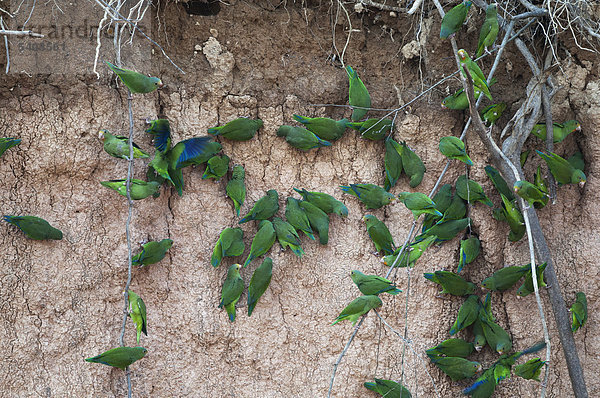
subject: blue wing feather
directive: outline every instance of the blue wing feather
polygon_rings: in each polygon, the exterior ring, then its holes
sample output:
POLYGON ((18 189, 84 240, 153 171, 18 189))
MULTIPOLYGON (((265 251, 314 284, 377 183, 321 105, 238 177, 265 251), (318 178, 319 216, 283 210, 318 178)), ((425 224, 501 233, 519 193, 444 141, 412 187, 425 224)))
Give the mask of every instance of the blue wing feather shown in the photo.
POLYGON ((178 144, 183 144, 184 148, 182 152, 177 161, 176 168, 180 168, 182 164, 189 160, 199 156, 203 153, 206 148, 207 144, 212 138, 208 136, 203 136, 201 137, 197 137, 182 141, 178 144))
POLYGON ((165 119, 159 119, 151 122, 151 127, 146 130, 146 132, 155 135, 154 144, 155 148, 161 152, 164 152, 169 149, 171 133, 169 121, 165 119))

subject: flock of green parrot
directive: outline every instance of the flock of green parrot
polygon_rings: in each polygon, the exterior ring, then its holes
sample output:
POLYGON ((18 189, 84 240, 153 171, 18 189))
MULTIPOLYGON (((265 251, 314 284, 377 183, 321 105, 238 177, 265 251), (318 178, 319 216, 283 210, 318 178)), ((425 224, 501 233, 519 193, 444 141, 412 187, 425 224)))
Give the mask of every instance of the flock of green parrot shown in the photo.
MULTIPOLYGON (((301 196, 301 200, 291 197, 286 198, 285 220, 275 216, 279 210, 279 193, 275 190, 268 190, 264 196, 257 200, 247 214, 237 222, 241 224, 252 221, 258 221, 258 229, 252 240, 250 251, 243 265, 235 263, 230 266, 222 289, 221 301, 219 307, 224 307, 231 322, 235 321, 236 313, 235 305, 243 293, 245 285, 239 271, 250 264, 253 260, 267 253, 277 240, 284 251, 288 248, 298 257, 304 255, 298 231, 301 231, 312 240, 316 240, 315 234, 319 234, 319 244, 326 245, 329 239, 329 214, 336 214, 343 217, 348 216, 348 210, 345 205, 329 194, 293 188, 301 196)), ((228 227, 221 231, 211 257, 211 266, 218 267, 224 257, 236 257, 243 254, 245 247, 243 239, 244 233, 240 227, 228 227)), ((254 271, 248 286, 248 316, 251 316, 256 304, 269 285, 272 275, 272 260, 267 256, 262 264, 254 271)), ((243 182, 239 188, 245 193, 243 182)), ((239 207, 235 207, 238 216, 239 207)))
MULTIPOLYGON (((426 171, 423 162, 405 142, 398 143, 391 138, 392 120, 376 118, 363 120, 371 106, 370 94, 356 72, 348 65, 346 69, 349 80, 349 103, 353 110, 351 119, 335 120, 323 117, 311 118, 298 115, 292 117, 305 127, 282 125, 276 132, 292 146, 304 151, 327 146, 341 138, 348 128, 357 130, 363 138, 385 142, 384 186, 363 183, 339 186, 342 191, 357 198, 368 209, 378 209, 398 199, 412 212, 415 220, 423 216, 422 232, 406 247, 398 247, 384 222, 369 213, 363 217, 368 234, 386 266, 411 267, 431 245, 451 240, 462 231, 467 230, 460 242, 457 272, 439 271, 424 274, 425 278, 442 286, 441 293, 466 297, 449 332, 451 337, 469 327, 474 337, 472 343, 459 338, 451 338, 426 351, 430 361, 454 381, 474 377, 482 370, 481 364, 466 358, 474 352, 479 352, 486 344, 501 356, 463 393, 482 398, 492 395, 498 383, 514 374, 523 378, 538 380, 544 361, 537 357, 515 367, 519 357, 542 350, 546 343, 539 343, 528 349, 510 354, 512 341, 508 332, 498 325, 492 313, 490 291, 483 300, 476 294, 477 286, 459 275, 463 268, 477 258, 482 245, 471 227, 471 220, 467 215, 467 205, 479 202, 493 209, 494 205, 479 183, 462 174, 453 186, 445 183, 432 198, 418 192, 401 192, 397 197, 389 192, 404 172, 412 189, 420 184, 426 171)), ((325 193, 293 188, 302 198, 286 198, 285 219, 275 216, 280 209, 278 191, 268 190, 237 223, 257 221, 257 229, 245 262, 229 265, 222 289, 219 309, 224 307, 231 322, 236 319, 236 306, 246 286, 239 270, 268 252, 277 240, 283 250, 289 248, 299 258, 304 254, 298 231, 324 245, 329 241, 329 214, 347 217, 349 211, 342 202, 325 193)), ((219 180, 228 173, 231 158, 221 152, 222 146, 210 136, 221 136, 229 140, 242 141, 251 139, 264 124, 260 119, 238 118, 224 125, 208 129, 208 136, 190 138, 172 145, 170 123, 165 119, 149 120, 146 132, 152 135, 155 151, 146 173, 147 181, 131 179, 130 198, 137 200, 160 195, 160 188, 165 181, 173 186, 181 197, 184 187, 182 169, 188 166, 206 164, 202 178, 219 180)), ((499 172, 490 165, 484 169, 501 198, 501 205, 493 210, 494 218, 507 222, 510 228, 509 241, 519 241, 525 232, 523 216, 517 205, 514 192, 536 208, 545 207, 549 196, 548 185, 539 166, 533 182, 518 181, 511 190, 499 172)), ((355 324, 361 316, 382 306, 381 293, 396 295, 402 292, 393 282, 377 275, 366 275, 354 269, 350 275, 361 294, 343 309, 333 324, 346 320, 355 324)), ((523 297, 532 293, 534 276, 539 286, 546 286, 543 279, 545 264, 537 265, 535 277, 529 265, 504 267, 482 281, 481 288, 504 293, 523 279, 516 295, 523 297)), ((566 160, 555 153, 536 151, 560 185, 585 183, 583 156, 579 152, 566 160)), ((221 231, 211 257, 211 265, 218 268, 224 257, 240 257, 245 249, 243 230, 239 227, 227 227, 221 231)), ((62 232, 37 216, 3 216, 4 220, 16 226, 31 240, 62 239, 62 232)), ((147 354, 144 347, 117 347, 85 360, 124 369, 147 354)), ((253 273, 247 289, 248 317, 271 282, 273 259, 266 257, 253 273)), ((132 93, 150 93, 163 85, 160 79, 117 67, 107 62, 108 66, 132 93)), ((132 265, 140 267, 160 262, 174 243, 169 239, 147 242, 132 259, 132 265)), ((225 189, 238 217, 246 198, 245 171, 242 165, 234 165, 225 189)), ((494 45, 498 32, 497 5, 489 5, 475 54, 476 59, 494 45)), ((447 38, 457 33, 463 25, 472 2, 464 1, 450 10, 442 20, 440 37, 447 38)), ((462 48, 457 54, 463 67, 467 67, 474 82, 476 98, 482 93, 492 101, 489 88, 496 80, 488 82, 478 65, 462 48)), ((146 307, 141 297, 128 290, 129 316, 134 324, 138 345, 142 333, 147 335, 146 307)), ((105 152, 116 158, 130 159, 129 139, 101 129, 100 134, 105 152)), ((453 136, 440 138, 439 149, 444 156, 472 166, 463 141, 453 136)), ((375 382, 363 383, 366 388, 387 397, 411 397, 409 390, 395 381, 375 378, 375 382)), ((571 308, 573 333, 587 322, 587 301, 584 292, 578 292, 571 308)), ((554 143, 560 143, 568 134, 581 129, 576 120, 553 125, 554 143)), ((467 109, 468 102, 464 92, 460 90, 442 100, 442 106, 449 109, 467 109)), ((495 124, 506 108, 506 103, 489 105, 480 114, 488 125, 495 124)), ((126 179, 100 182, 127 197, 126 179)), ((21 139, 0 138, 0 157, 8 149, 19 144, 21 139)), ((541 140, 546 140, 546 126, 538 123, 530 133, 541 140)), ((133 143, 133 157, 143 159, 151 156, 133 143)), ((521 156, 522 166, 530 155, 528 151, 521 156)))

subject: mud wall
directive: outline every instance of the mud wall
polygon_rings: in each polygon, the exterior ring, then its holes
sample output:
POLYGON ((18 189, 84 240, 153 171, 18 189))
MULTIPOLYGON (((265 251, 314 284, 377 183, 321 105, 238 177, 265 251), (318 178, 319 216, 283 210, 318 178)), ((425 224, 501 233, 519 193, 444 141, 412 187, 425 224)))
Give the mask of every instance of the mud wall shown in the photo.
MULTIPOLYGON (((160 197, 136 202, 133 214, 133 242, 171 238, 175 244, 161 263, 134 271, 132 289, 143 297, 148 309, 148 336, 141 341, 150 354, 132 367, 134 396, 326 397, 334 363, 354 328, 348 323, 329 326, 342 308, 359 293, 349 278, 350 269, 385 274, 361 220, 366 211, 355 199, 341 194, 340 183, 383 183, 383 143, 363 140, 350 131, 331 147, 302 154, 274 135, 279 125, 292 123, 292 113, 341 117, 350 113, 342 108, 316 108, 309 104, 345 104, 348 81, 337 60, 331 60, 332 27, 328 4, 242 3, 224 5, 216 16, 189 16, 179 3, 159 6, 157 39, 187 74, 179 75, 157 51, 152 58, 153 69, 168 85, 158 93, 134 97, 135 139, 147 151, 152 147, 140 118, 169 117, 175 141, 205 134, 207 128, 240 116, 261 117, 265 126, 252 141, 237 143, 221 139, 225 153, 246 168, 247 200, 243 212, 268 189, 276 189, 282 198, 292 195, 294 186, 323 191, 342 199, 351 211, 347 219, 332 217, 328 246, 303 239, 306 254, 301 260, 276 246, 269 252, 274 262, 273 281, 250 319, 245 314, 245 294, 240 301, 237 320, 232 325, 217 307, 228 260, 216 270, 210 266, 210 256, 220 230, 238 223, 229 200, 225 196, 225 183, 201 180, 202 169, 186 169, 184 197, 164 187, 160 197)), ((33 242, 5 223, 0 223, 0 342, 0 396, 125 396, 124 372, 82 360, 117 345, 122 316, 122 291, 126 278, 125 199, 100 186, 98 181, 126 177, 126 162, 106 156, 96 135, 99 128, 126 132, 126 96, 103 69, 100 80, 88 75, 8 75, 0 83, 0 136, 17 136, 24 142, 0 158, 0 201, 2 214, 36 214, 62 229, 65 237, 61 242, 33 242)), ((584 129, 561 144, 565 154, 581 148, 585 156, 588 182, 582 191, 572 186, 560 188, 557 203, 538 212, 553 253, 564 296, 570 305, 577 290, 586 291, 590 308, 589 325, 575 336, 591 396, 600 395, 600 386, 593 370, 600 348, 597 313, 598 269, 597 172, 600 92, 598 60, 565 38, 560 47, 564 73, 559 73, 562 89, 554 100, 556 120, 578 118, 584 129)), ((415 52, 417 20, 369 11, 351 16, 354 30, 343 60, 357 69, 372 94, 374 107, 388 108, 402 105, 454 68, 450 45, 436 39, 439 19, 433 15, 422 20, 421 53, 415 52)), ((459 246, 456 240, 428 250, 411 272, 399 270, 396 283, 410 293, 405 317, 405 294, 385 298, 381 313, 396 330, 403 331, 406 323, 411 344, 404 360, 405 383, 415 396, 434 396, 434 385, 425 370, 430 373, 441 396, 456 396, 466 383, 454 383, 424 359, 423 350, 444 340, 463 299, 437 296, 437 287, 423 279, 422 272, 455 268, 459 246)), ((403 347, 401 341, 372 314, 368 316, 338 370, 333 393, 338 397, 370 396, 361 384, 374 377, 400 379, 403 347)), ((440 136, 460 134, 466 115, 439 109, 441 99, 460 85, 456 79, 398 113, 396 139, 407 141, 424 160, 428 171, 418 191, 429 193, 446 162, 437 149, 440 136)), ((506 264, 528 263, 527 242, 511 243, 506 239, 509 227, 494 220, 488 208, 476 204, 471 212, 484 254, 463 272, 476 283, 506 264)), ((511 332, 516 350, 526 348, 543 337, 533 297, 519 299, 511 292, 494 295, 493 308, 500 324, 511 332)), ((530 75, 511 45, 494 94, 515 111, 530 75)), ((546 294, 542 293, 553 345, 548 396, 570 397, 570 384, 546 294)), ((400 202, 370 213, 386 221, 398 244, 404 241, 413 217, 400 202)), ((470 132, 466 142, 475 165, 470 174, 492 192, 483 170, 489 159, 477 137, 470 132)), ((500 383, 496 397, 535 396, 539 383, 513 379, 500 383)), ((347 27, 341 17, 335 27, 337 49, 343 49, 347 27)), ((453 163, 443 182, 453 183, 465 168, 453 163)), ((136 160, 135 177, 144 178, 146 162, 136 160)), ((488 350, 476 358, 489 365, 496 359, 488 350)), ((256 225, 243 224, 248 246, 256 225)), ((135 344, 135 333, 129 323, 126 336, 127 345, 135 344)), ((392 192, 410 190, 406 179, 402 179, 392 192)), ((241 271, 247 284, 255 265, 241 271)))

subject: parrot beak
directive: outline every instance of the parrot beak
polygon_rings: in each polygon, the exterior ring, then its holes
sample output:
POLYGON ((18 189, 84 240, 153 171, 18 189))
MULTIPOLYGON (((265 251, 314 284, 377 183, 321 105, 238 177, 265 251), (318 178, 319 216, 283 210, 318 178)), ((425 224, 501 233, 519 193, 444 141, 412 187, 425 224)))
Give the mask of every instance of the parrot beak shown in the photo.
POLYGON ((157 82, 158 88, 162 88, 164 85, 162 81, 162 80, 159 79, 158 84, 157 82))
POLYGON ((104 140, 104 134, 105 130, 99 130, 98 134, 98 138, 101 140, 104 140))
POLYGON ((584 188, 586 181, 580 181, 578 184, 580 188, 584 188))

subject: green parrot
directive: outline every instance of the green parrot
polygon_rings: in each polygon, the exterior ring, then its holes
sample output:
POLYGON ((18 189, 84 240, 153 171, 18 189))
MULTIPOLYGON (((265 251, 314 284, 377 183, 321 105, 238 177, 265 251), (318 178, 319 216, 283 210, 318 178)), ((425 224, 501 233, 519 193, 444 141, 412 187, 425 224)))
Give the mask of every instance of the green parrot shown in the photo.
POLYGON ((270 221, 266 220, 262 220, 259 224, 258 228, 259 228, 252 241, 251 245, 250 252, 244 264, 244 268, 254 259, 268 252, 274 243, 276 238, 276 233, 273 225, 270 221))
POLYGON ((485 300, 482 302, 480 301, 481 304, 479 308, 479 319, 487 319, 493 322, 497 319, 493 316, 491 305, 492 307, 491 298, 491 291, 486 294, 485 300))
MULTIPOLYGON (((146 178, 148 182, 155 182, 161 185, 167 180, 162 176, 156 173, 156 171, 152 164, 148 164, 146 175, 146 178)), ((160 190, 159 190, 153 194, 153 198, 158 198, 160 195, 160 190)), ((159 153, 158 150, 157 153, 159 153)))
POLYGON ((408 266, 413 267, 415 263, 428 248, 434 243, 437 238, 436 236, 429 236, 423 240, 411 243, 402 253, 400 259, 396 262, 397 257, 401 248, 398 249, 391 255, 384 256, 381 261, 387 266, 391 266, 396 263, 395 267, 406 267, 408 266))
POLYGON ((147 326, 146 307, 144 302, 140 296, 135 293, 131 290, 128 290, 128 300, 129 306, 128 308, 129 316, 135 325, 137 334, 137 342, 139 345, 140 337, 142 332, 147 336, 147 326))
POLYGON ((202 136, 189 139, 179 142, 169 151, 167 152, 165 157, 169 179, 178 191, 179 196, 182 196, 182 192, 184 187, 182 169, 188 166, 201 164, 206 162, 218 152, 223 147, 218 143, 212 142, 208 136, 202 136))
POLYGON ((470 295, 474 293, 476 286, 472 283, 465 280, 455 273, 448 271, 436 271, 433 273, 424 273, 425 278, 441 285, 443 289, 440 293, 442 294, 446 293, 458 296, 470 295))
POLYGON ((169 121, 165 119, 159 119, 148 121, 149 127, 146 132, 155 136, 154 140, 154 145, 156 149, 155 157, 150 163, 155 170, 157 174, 169 181, 176 189, 179 195, 182 196, 184 186, 182 170, 184 167, 201 164, 206 162, 223 148, 220 144, 211 140, 209 136, 194 137, 177 143, 175 146, 171 147, 171 133, 169 121))
POLYGON ((450 336, 454 335, 461 330, 462 330, 471 325, 478 318, 479 314, 479 300, 478 296, 474 295, 470 295, 466 300, 461 306, 456 319, 450 330, 450 336))
POLYGON ((451 338, 453 339, 448 339, 437 345, 425 351, 427 355, 432 360, 442 356, 451 357, 458 357, 465 358, 471 354, 474 350, 474 344, 458 338, 451 338))
POLYGON ((443 215, 440 211, 436 209, 436 204, 426 195, 422 193, 418 192, 413 193, 409 192, 402 192, 398 195, 398 199, 403 202, 408 209, 412 212, 415 219, 416 219, 422 214, 431 214, 436 215, 442 217, 443 215))
POLYGON ((231 140, 238 141, 243 141, 250 140, 263 125, 263 121, 260 119, 252 119, 241 117, 229 122, 222 126, 218 126, 208 129, 208 134, 217 136, 218 135, 231 140))
POLYGON ((385 176, 384 189, 389 192, 391 188, 395 186, 402 172, 402 157, 403 147, 398 143, 388 136, 385 141, 385 153, 384 160, 385 176))
MULTIPOLYGON (((444 214, 450 206, 453 200, 452 187, 450 184, 444 184, 432 198, 432 200, 436 205, 437 210, 444 214)), ((423 227, 422 231, 426 230, 442 219, 443 218, 439 216, 434 214, 426 214, 426 215, 423 221, 423 227)))
POLYGON ((451 220, 458 220, 463 219, 466 215, 466 204, 464 200, 458 195, 454 195, 450 204, 444 212, 442 219, 437 223, 439 224, 451 220))
POLYGON ((486 7, 486 17, 484 22, 481 28, 479 38, 478 45, 476 53, 475 58, 479 58, 487 48, 492 47, 498 35, 499 27, 497 12, 497 4, 491 4, 486 7))
POLYGON ((520 163, 522 168, 523 168, 526 162, 531 151, 531 149, 521 152, 520 157, 520 163))
MULTIPOLYGON (((540 342, 525 350, 510 354, 504 354, 489 368, 484 372, 483 376, 477 379, 475 383, 463 390, 464 395, 471 395, 477 398, 489 398, 493 393, 498 382, 510 376, 511 369, 517 359, 524 355, 538 351, 545 347, 545 342, 540 342)), ((522 369, 526 371, 525 375, 529 375, 529 371, 533 371, 534 366, 529 366, 522 369)), ((516 371, 519 366, 515 367, 515 374, 518 375, 516 371)))
MULTIPOLYGON (((448 210, 451 205, 453 201, 452 185, 448 184, 443 184, 440 188, 436 194, 431 198, 436 204, 436 208, 443 214, 448 210)), ((435 218, 440 216, 434 216, 435 218)))
POLYGON ((292 225, 278 217, 274 217, 272 222, 276 233, 276 236, 283 250, 289 247, 296 256, 301 257, 305 253, 301 246, 300 240, 295 228, 292 225))
POLYGON ((576 169, 578 169, 583 171, 585 167, 585 164, 582 152, 580 151, 579 151, 575 153, 570 157, 566 160, 576 169))
POLYGON ((538 167, 534 176, 534 185, 543 192, 545 193, 549 193, 548 183, 547 179, 543 176, 541 165, 538 165, 538 167))
MULTIPOLYGON (((222 146, 217 142, 211 141, 209 136, 201 136, 182 141, 176 144, 169 153, 169 157, 167 159, 171 168, 179 171, 181 175, 181 168, 194 165, 199 165, 208 162, 208 160, 222 150, 222 146), (200 146, 203 146, 203 149, 196 149, 200 146), (183 157, 188 157, 186 160, 182 160, 183 157), (189 158, 187 153, 190 153, 189 158), (181 154, 178 153, 182 150, 181 154)), ((168 173, 173 173, 170 169, 168 173)))
MULTIPOLYGON (((112 135, 108 130, 99 130, 99 137, 103 142, 104 150, 110 155, 117 158, 128 159, 129 155, 129 148, 128 137, 112 135)), ((148 158, 149 154, 145 152, 136 144, 132 142, 133 148, 134 158, 148 158)))
POLYGON ((513 201, 515 198, 513 193, 508 186, 507 182, 502 176, 497 169, 489 165, 484 168, 486 173, 499 193, 505 196, 509 201, 513 201))
POLYGON ((229 267, 226 278, 222 287, 221 300, 218 308, 225 308, 229 318, 230 322, 235 322, 236 312, 235 306, 239 299, 244 289, 244 282, 240 275, 240 268, 243 267, 239 264, 234 264, 229 267))
POLYGON ((147 120, 146 124, 150 125, 144 132, 151 134, 156 137, 153 139, 153 143, 156 149, 162 153, 164 153, 171 149, 171 133, 170 124, 168 119, 157 119, 153 120, 147 120))
POLYGON ((343 320, 347 320, 351 321, 354 327, 359 317, 367 313, 372 309, 378 308, 382 306, 382 302, 380 298, 376 295, 364 295, 355 299, 349 304, 344 308, 340 314, 332 324, 333 325, 343 320))
POLYGON ((484 372, 482 376, 477 379, 475 383, 468 387, 463 390, 463 394, 470 395, 474 398, 490 398, 494 392, 497 384, 494 375, 493 367, 484 372))
MULTIPOLYGON (((371 108, 371 99, 368 91, 355 70, 350 66, 346 66, 346 71, 349 78, 349 103, 351 107, 367 108, 371 108)), ((367 109, 361 109, 353 108, 353 112, 351 118, 353 121, 357 121, 363 118, 369 110, 367 109)))
MULTIPOLYGON (((463 110, 468 109, 469 105, 466 93, 464 93, 464 89, 461 89, 454 93, 444 98, 441 105, 444 108, 455 110, 463 110)), ((478 99, 482 91, 475 87, 474 88, 474 93, 475 99, 478 99)), ((488 83, 488 87, 491 86, 497 82, 497 80, 494 76, 488 83)))
POLYGON ((472 329, 472 333, 474 337, 473 343, 476 351, 480 352, 483 347, 487 344, 483 330, 482 322, 481 322, 479 318, 475 320, 475 322, 471 325, 473 325, 472 329))
POLYGON ((99 355, 84 359, 88 362, 99 363, 125 370, 129 366, 138 360, 143 358, 147 353, 147 349, 142 347, 118 347, 109 350, 99 355))
POLYGON ((468 11, 472 4, 472 1, 464 1, 459 4, 455 6, 446 13, 442 19, 440 33, 440 38, 445 39, 457 32, 461 28, 465 21, 468 11))
POLYGON ((248 289, 248 315, 250 317, 258 301, 262 296, 268 287, 272 277, 272 259, 267 256, 258 268, 253 272, 248 289))
POLYGON ((470 361, 464 358, 458 357, 438 357, 432 360, 432 363, 442 370, 445 373, 454 381, 456 381, 472 377, 480 371, 481 371, 481 365, 477 362, 470 361))
MULTIPOLYGON (((147 177, 150 176, 147 181, 149 182, 153 181, 158 182, 161 186, 164 181, 169 181, 172 185, 174 180, 172 180, 168 170, 168 164, 164 154, 156 149, 154 158, 150 162, 148 166, 147 177)), ((154 193, 154 197, 160 196, 160 192, 154 193)))
POLYGON ((143 266, 157 263, 165 257, 167 252, 171 247, 174 241, 170 239, 164 239, 160 241, 151 241, 143 245, 142 246, 142 251, 134 256, 132 258, 132 265, 143 266))
POLYGON ((425 166, 419 156, 414 153, 408 146, 405 141, 400 143, 403 148, 401 153, 403 170, 409 177, 409 184, 411 188, 417 187, 421 182, 423 178, 424 174, 426 170, 425 166))
MULTIPOLYGON (((442 108, 450 109, 455 110, 464 110, 470 107, 469 106, 467 95, 462 88, 454 93, 448 96, 443 99, 441 104, 442 108)), ((481 90, 474 86, 474 91, 475 99, 478 99, 481 94, 481 90)))
POLYGON ((304 125, 309 130, 322 139, 332 142, 342 137, 345 132, 347 127, 348 119, 343 119, 338 121, 328 118, 321 117, 313 118, 306 117, 294 114, 293 118, 304 125))
POLYGON ((561 185, 570 184, 577 184, 581 187, 585 186, 586 177, 582 170, 574 168, 569 162, 555 153, 549 152, 546 154, 538 150, 535 151, 537 152, 547 164, 556 181, 561 185))
POLYGON ((363 386, 369 390, 377 393, 383 397, 388 398, 412 398, 412 395, 408 389, 395 381, 375 378, 374 381, 376 382, 365 382, 363 386))
POLYGON ((507 197, 500 193, 503 204, 503 210, 505 218, 510 227, 509 240, 513 242, 519 241, 524 235, 526 229, 523 216, 520 210, 517 206, 515 201, 510 201, 507 197))
POLYGON ((371 215, 365 215, 363 218, 366 224, 367 231, 378 252, 382 252, 386 255, 392 255, 395 249, 395 244, 392 236, 386 225, 375 216, 371 215))
POLYGON ((4 152, 10 148, 18 145, 21 143, 21 139, 10 138, 0 137, 0 158, 4 153, 4 152))
MULTIPOLYGON (((569 120, 561 124, 553 123, 553 142, 558 143, 562 142, 570 133, 577 131, 581 131, 581 127, 580 123, 576 120, 569 120)), ((546 140, 547 131, 545 123, 539 123, 534 126, 531 132, 531 134, 544 141, 546 140)))
POLYGON ((300 127, 294 126, 282 125, 277 131, 277 136, 284 137, 287 143, 296 148, 306 151, 316 148, 331 146, 330 141, 323 140, 312 132, 306 129, 300 127))
POLYGON ((208 160, 206 168, 202 178, 203 179, 213 178, 216 182, 227 173, 229 165, 230 159, 227 155, 217 156, 212 157, 208 160))
POLYGON ((538 356, 538 358, 534 358, 526 362, 526 363, 515 366, 514 374, 525 379, 532 379, 540 382, 539 375, 540 377, 542 367, 546 364, 546 361, 542 361, 538 356))
POLYGON ((63 236, 62 232, 58 229, 53 227, 44 219, 34 216, 19 216, 3 215, 3 220, 16 226, 24 233, 26 237, 35 240, 61 240, 63 236))
POLYGON ((391 281, 377 275, 366 275, 356 269, 351 272, 351 278, 363 295, 378 295, 382 293, 388 293, 392 295, 396 295, 403 291, 397 288, 391 281))
POLYGON ((465 149, 465 145, 463 141, 456 137, 452 136, 447 136, 440 139, 439 145, 439 149, 442 154, 450 159, 455 159, 460 161, 470 166, 474 164, 473 163, 467 154, 465 149))
POLYGON ((530 269, 530 265, 526 265, 522 266, 513 266, 505 267, 493 273, 493 275, 483 280, 482 285, 484 288, 495 291, 504 291, 509 289, 521 279, 530 269))
POLYGON ((297 230, 303 231, 310 239, 315 240, 315 238, 307 215, 302 208, 300 208, 298 200, 288 196, 286 204, 285 215, 287 222, 291 224, 297 230))
POLYGON ((470 218, 465 218, 457 220, 451 220, 438 223, 433 226, 420 235, 415 238, 417 240, 421 240, 428 236, 436 236, 436 242, 441 242, 449 240, 454 238, 458 233, 466 228, 471 222, 470 218))
POLYGON ((277 191, 272 189, 267 191, 266 195, 257 200, 252 208, 245 217, 241 219, 238 223, 241 224, 249 221, 256 220, 265 220, 274 216, 277 212, 279 210, 278 195, 277 191))
POLYGON ((534 185, 526 181, 517 181, 513 188, 515 193, 527 201, 531 205, 532 205, 537 209, 543 208, 547 203, 549 198, 548 194, 542 191, 534 185))
POLYGON ((391 130, 393 125, 392 120, 389 119, 371 118, 361 122, 348 123, 348 127, 352 128, 356 130, 360 133, 362 138, 368 139, 374 141, 383 140, 388 135, 391 130))
MULTIPOLYGON (((160 185, 158 182, 154 181, 149 182, 137 179, 131 179, 130 190, 130 195, 132 200, 140 200, 152 195, 159 191, 160 185)), ((100 181, 101 185, 114 190, 124 197, 127 197, 126 179, 114 179, 116 180, 100 181)))
MULTIPOLYGON (((524 297, 534 292, 533 279, 531 269, 525 274, 525 278, 523 283, 517 291, 517 295, 520 297, 524 297)), ((544 263, 536 265, 536 275, 537 279, 538 287, 546 287, 547 285, 543 278, 543 274, 548 263, 544 262, 544 263)))
POLYGON ((576 292, 576 299, 575 303, 571 306, 570 310, 572 317, 572 332, 575 332, 586 324, 588 317, 587 299, 585 293, 581 292, 576 292))
POLYGON ((511 339, 509 335, 504 329, 494 322, 490 320, 480 316, 480 319, 487 344, 495 351, 502 355, 507 352, 511 350, 512 346, 511 339))
POLYGON ((299 206, 301 210, 303 210, 307 217, 308 218, 311 229, 319 234, 319 243, 325 246, 328 242, 329 236, 329 216, 319 208, 311 203, 306 201, 299 201, 299 206))
POLYGON ((497 207, 492 210, 492 217, 498 221, 507 221, 504 208, 500 207, 497 207))
POLYGON ((105 60, 107 65, 120 79, 127 87, 131 93, 141 93, 143 94, 152 92, 164 85, 158 77, 150 77, 134 71, 118 67, 105 60))
POLYGON ((332 196, 328 194, 320 192, 315 192, 307 191, 305 188, 299 189, 294 188, 294 190, 302 196, 304 200, 309 202, 316 206, 328 214, 334 213, 346 218, 348 214, 348 210, 346 206, 340 201, 336 199, 332 196))
POLYGON ((507 103, 497 103, 499 104, 494 104, 487 107, 483 109, 480 113, 481 117, 484 122, 488 127, 496 123, 496 122, 502 115, 507 106, 507 103))
POLYGON ((459 258, 459 263, 458 267, 457 272, 460 273, 464 266, 472 262, 479 255, 480 251, 480 242, 478 238, 473 236, 467 239, 463 239, 460 243, 459 258))
POLYGON ((244 234, 242 228, 236 227, 238 228, 226 228, 221 232, 218 240, 213 250, 211 258, 211 264, 214 268, 219 266, 223 258, 229 256, 234 257, 242 255, 245 248, 243 237, 244 234))
POLYGON ((466 175, 462 175, 457 178, 456 184, 456 189, 457 195, 466 201, 470 203, 478 201, 490 207, 493 207, 493 203, 491 201, 486 195, 483 190, 480 184, 473 180, 467 180, 466 175))
POLYGON ((233 202, 236 213, 238 217, 240 209, 244 202, 246 197, 245 176, 245 171, 242 165, 234 165, 232 172, 232 178, 228 182, 226 186, 226 194, 233 202))
POLYGON ((348 186, 341 185, 340 187, 343 191, 351 195, 356 196, 359 200, 365 204, 367 209, 379 209, 397 199, 394 195, 388 192, 383 188, 373 184, 351 184, 348 186))
POLYGON ((497 383, 501 382, 500 381, 505 379, 511 375, 511 367, 507 365, 500 363, 498 363, 493 367, 494 377, 497 383))
POLYGON ((463 69, 463 65, 468 69, 470 73, 473 80, 473 85, 480 89, 487 98, 491 101, 494 101, 489 91, 489 87, 485 76, 477 64, 469 57, 468 53, 464 49, 460 49, 457 53, 461 64, 460 70, 466 78, 466 74, 463 69))

